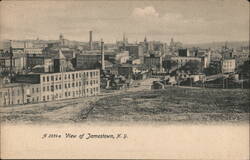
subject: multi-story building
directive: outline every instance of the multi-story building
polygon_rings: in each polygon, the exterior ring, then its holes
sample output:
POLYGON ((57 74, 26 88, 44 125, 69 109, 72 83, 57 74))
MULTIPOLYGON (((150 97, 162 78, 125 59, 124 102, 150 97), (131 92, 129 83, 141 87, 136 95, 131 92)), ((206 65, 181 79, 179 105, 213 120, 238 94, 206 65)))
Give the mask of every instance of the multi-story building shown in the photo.
POLYGON ((12 72, 17 73, 22 73, 23 71, 26 67, 26 61, 27 63, 25 55, 16 55, 12 57, 12 60, 10 56, 11 55, 6 55, 4 56, 0 56, 0 72, 10 72, 8 71, 12 70, 12 72))
MULTIPOLYGON (((99 63, 101 60, 101 55, 100 50, 93 50, 91 51, 87 51, 84 53, 80 54, 76 54, 76 64, 77 68, 84 69, 89 69, 98 68, 99 64, 99 63)), ((122 64, 127 62, 129 58, 129 54, 128 51, 124 51, 108 50, 104 50, 104 59, 110 62, 118 64, 122 64)))
POLYGON ((201 62, 203 60, 201 58, 197 57, 171 57, 171 60, 176 61, 178 65, 178 69, 179 68, 185 65, 187 62, 192 61, 197 61, 201 62))
POLYGON ((97 68, 98 63, 101 59, 101 54, 77 54, 76 57, 76 67, 80 69, 90 69, 97 68))
POLYGON ((156 69, 156 71, 162 71, 162 56, 157 56, 151 55, 148 57, 144 57, 144 64, 149 68, 156 69))
POLYGON ((14 83, 4 85, 0 87, 0 105, 2 106, 19 104, 34 103, 45 101, 50 101, 67 99, 80 97, 93 96, 99 94, 100 90, 100 70, 81 70, 77 71, 56 73, 48 73, 36 74, 20 75, 14 78, 14 83))
POLYGON ((140 59, 142 63, 143 61, 144 55, 143 46, 139 45, 128 45, 124 47, 127 49, 125 50, 129 52, 129 57, 130 55, 131 59, 140 59))
POLYGON ((80 70, 82 71, 67 72, 48 74, 43 74, 40 76, 41 90, 41 95, 42 101, 50 101, 55 100, 72 98, 79 97, 97 95, 100 91, 100 74, 99 70, 80 70))
POLYGON ((22 85, 20 84, 9 84, 2 86, 0 89, 0 106, 4 106, 16 104, 23 104, 24 99, 23 95, 22 91, 23 93, 22 85))
POLYGON ((224 59, 222 62, 222 73, 230 73, 235 72, 236 67, 236 63, 235 59, 224 59))
POLYGON ((52 57, 44 55, 36 54, 27 54, 27 68, 32 71, 36 69, 36 67, 42 66, 42 71, 40 72, 52 72, 53 70, 53 60, 51 59, 52 57))
POLYGON ((188 49, 178 49, 178 56, 183 57, 189 57, 190 55, 190 53, 188 49))
POLYGON ((25 54, 42 54, 43 53, 43 49, 41 48, 25 48, 24 51, 25 54))
POLYGON ((31 103, 40 102, 40 98, 41 94, 40 89, 40 84, 36 84, 18 83, 12 83, 5 85, 0 88, 0 106, 4 106, 22 104, 31 103))
POLYGON ((104 54, 105 60, 107 60, 114 63, 121 64, 126 63, 129 59, 129 52, 127 51, 118 51, 120 52, 114 51, 109 52, 103 51, 106 53, 104 54))

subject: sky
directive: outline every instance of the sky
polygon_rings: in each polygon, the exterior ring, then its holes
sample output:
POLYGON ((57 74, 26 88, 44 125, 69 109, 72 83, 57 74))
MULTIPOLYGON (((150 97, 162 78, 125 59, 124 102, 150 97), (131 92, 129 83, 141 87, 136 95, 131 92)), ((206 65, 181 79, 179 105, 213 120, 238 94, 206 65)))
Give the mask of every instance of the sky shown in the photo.
POLYGON ((39 1, 0 1, 0 34, 1 39, 35 39, 38 37, 45 40, 51 39, 56 40, 61 32, 67 40, 88 41, 89 37, 89 30, 93 30, 93 39, 97 41, 103 38, 105 42, 113 42, 121 40, 124 32, 129 42, 142 41, 146 35, 148 40, 157 40, 169 42, 172 37, 177 41, 185 43, 199 43, 223 41, 244 41, 249 40, 249 2, 246 0, 150 0, 138 0, 134 1, 130 0, 93 0, 95 1, 85 0, 39 1))

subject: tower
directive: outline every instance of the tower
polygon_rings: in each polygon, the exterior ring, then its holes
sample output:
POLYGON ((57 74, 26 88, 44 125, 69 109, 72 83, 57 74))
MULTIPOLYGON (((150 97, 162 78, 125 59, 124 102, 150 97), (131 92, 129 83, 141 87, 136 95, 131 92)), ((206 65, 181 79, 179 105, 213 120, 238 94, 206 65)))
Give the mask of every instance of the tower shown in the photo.
POLYGON ((102 38, 101 40, 101 67, 102 65, 101 69, 104 70, 105 70, 105 66, 104 53, 104 43, 102 38))
POLYGON ((89 50, 92 50, 93 49, 92 42, 92 31, 89 31, 89 50))
POLYGON ((123 34, 123 49, 125 52, 126 48, 126 37, 124 32, 123 34))
POLYGON ((54 72, 65 72, 67 68, 66 59, 61 50, 60 48, 59 51, 57 55, 54 59, 54 72))

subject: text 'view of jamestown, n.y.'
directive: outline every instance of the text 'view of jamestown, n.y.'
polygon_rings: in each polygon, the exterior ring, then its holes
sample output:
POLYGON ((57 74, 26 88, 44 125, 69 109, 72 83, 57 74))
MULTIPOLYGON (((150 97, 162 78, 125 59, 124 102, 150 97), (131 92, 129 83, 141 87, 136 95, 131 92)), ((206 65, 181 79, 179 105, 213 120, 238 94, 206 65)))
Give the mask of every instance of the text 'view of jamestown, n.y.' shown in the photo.
POLYGON ((13 124, 18 123, 33 124, 103 122, 111 123, 115 122, 136 123, 225 123, 236 123, 249 121, 249 95, 250 77, 249 70, 250 66, 249 55, 249 2, 245 0, 234 1, 230 0, 220 1, 171 1, 109 1, 45 1, 1 1, 1 22, 0 63, 0 101, 1 123, 13 124))

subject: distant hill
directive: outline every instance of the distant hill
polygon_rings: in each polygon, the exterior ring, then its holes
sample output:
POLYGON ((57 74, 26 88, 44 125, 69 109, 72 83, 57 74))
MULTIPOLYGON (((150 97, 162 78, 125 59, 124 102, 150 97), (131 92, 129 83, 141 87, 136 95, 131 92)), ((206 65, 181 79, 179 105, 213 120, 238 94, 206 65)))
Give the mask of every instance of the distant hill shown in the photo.
MULTIPOLYGON (((207 43, 191 44, 183 44, 184 47, 189 48, 193 47, 206 48, 220 48, 225 45, 226 42, 210 42, 212 43, 207 43)), ((229 41, 228 43, 227 41, 227 46, 230 48, 238 48, 242 46, 249 46, 249 42, 247 41, 229 41)))

